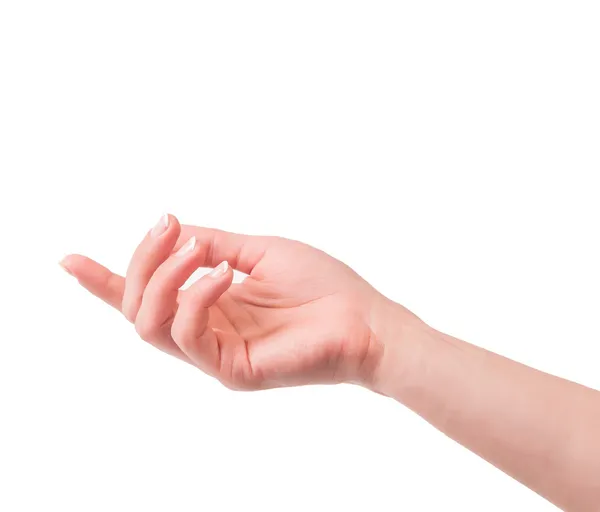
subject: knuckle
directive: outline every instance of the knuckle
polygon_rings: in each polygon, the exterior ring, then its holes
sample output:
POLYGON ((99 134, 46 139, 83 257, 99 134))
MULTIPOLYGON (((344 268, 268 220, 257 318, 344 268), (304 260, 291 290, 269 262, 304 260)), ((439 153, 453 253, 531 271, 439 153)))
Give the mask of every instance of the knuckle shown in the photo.
POLYGON ((135 321, 135 328, 138 335, 145 341, 149 341, 155 338, 158 330, 158 326, 154 322, 148 321, 135 321))
POLYGON ((233 380, 229 378, 219 378, 220 383, 226 388, 231 391, 247 391, 247 389, 246 389, 238 383, 233 380))
POLYGON ((125 317, 129 322, 134 323, 136 322, 136 320, 138 309, 131 301, 126 301, 124 300, 122 304, 122 312, 125 317))
POLYGON ((234 378, 224 378, 220 377, 219 380, 222 385, 226 388, 232 391, 242 392, 246 392, 255 391, 259 389, 258 387, 252 384, 242 380, 237 380, 234 378))
POLYGON ((185 349, 188 343, 188 337, 186 335, 182 326, 180 326, 178 322, 174 322, 171 328, 171 336, 175 343, 185 352, 185 349))
POLYGON ((191 350, 197 341, 197 337, 194 334, 193 330, 190 325, 176 319, 171 326, 170 331, 171 337, 175 343, 184 353, 188 354, 191 350))

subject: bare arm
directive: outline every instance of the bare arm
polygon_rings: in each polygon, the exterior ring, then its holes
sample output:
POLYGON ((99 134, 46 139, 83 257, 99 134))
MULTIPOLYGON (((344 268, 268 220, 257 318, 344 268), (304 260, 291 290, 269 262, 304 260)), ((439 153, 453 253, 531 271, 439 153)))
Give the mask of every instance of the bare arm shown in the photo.
POLYGON ((574 512, 600 511, 600 393, 535 370, 433 330, 401 306, 386 299, 349 268, 320 251, 298 242, 272 237, 254 237, 194 226, 181 226, 174 216, 164 216, 146 235, 132 256, 126 277, 119 276, 86 257, 71 254, 60 264, 86 288, 125 315, 146 342, 195 366, 234 389, 254 390, 303 384, 353 382, 397 399, 454 439, 559 506, 574 512), (216 267, 186 290, 180 289, 197 267, 216 267), (232 267, 249 275, 242 284, 233 284, 232 267))
POLYGON ((397 305, 387 303, 380 330, 385 349, 372 383, 373 390, 394 398, 420 415, 437 428, 558 506, 569 511, 591 512, 600 510, 600 392, 536 370, 434 330, 397 305))

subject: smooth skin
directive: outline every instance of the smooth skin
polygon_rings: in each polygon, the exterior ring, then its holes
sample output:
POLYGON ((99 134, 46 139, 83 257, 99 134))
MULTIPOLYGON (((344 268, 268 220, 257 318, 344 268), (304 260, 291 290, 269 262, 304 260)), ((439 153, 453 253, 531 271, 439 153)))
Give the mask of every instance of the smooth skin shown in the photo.
POLYGON ((215 377, 230 389, 251 390, 319 383, 354 383, 398 400, 457 441, 563 509, 576 512, 600 512, 600 392, 533 369, 434 330, 402 306, 383 296, 346 265, 321 251, 301 243, 281 238, 242 235, 206 228, 182 225, 170 214, 149 231, 136 250, 124 278, 82 255, 68 255, 60 264, 88 290, 124 314, 143 340, 215 377), (185 290, 179 289, 200 266, 214 269, 185 290), (233 283, 233 268, 248 275, 242 283, 233 283))

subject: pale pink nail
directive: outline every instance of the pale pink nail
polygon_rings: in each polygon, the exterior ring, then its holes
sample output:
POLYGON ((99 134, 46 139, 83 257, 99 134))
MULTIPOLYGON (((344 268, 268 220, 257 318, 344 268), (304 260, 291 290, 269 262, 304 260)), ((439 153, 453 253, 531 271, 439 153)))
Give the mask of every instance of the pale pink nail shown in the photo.
POLYGON ((193 236, 177 251, 176 256, 183 256, 189 253, 194 250, 196 243, 196 238, 197 237, 193 236))
POLYGON ((227 261, 223 261, 209 273, 210 277, 217 278, 222 276, 228 271, 229 267, 229 265, 227 261))
POLYGON ((166 231, 169 225, 169 218, 168 214, 164 214, 159 220, 156 225, 152 228, 151 232, 151 236, 155 238, 159 237, 160 235, 166 231))
POLYGON ((64 262, 64 260, 61 260, 59 263, 60 267, 67 273, 72 276, 73 276, 73 274, 67 267, 64 262))

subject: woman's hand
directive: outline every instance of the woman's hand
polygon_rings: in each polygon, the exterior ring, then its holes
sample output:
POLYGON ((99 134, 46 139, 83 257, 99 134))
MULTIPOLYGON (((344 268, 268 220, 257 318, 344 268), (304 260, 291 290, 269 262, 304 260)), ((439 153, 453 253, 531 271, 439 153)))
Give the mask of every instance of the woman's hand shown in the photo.
POLYGON ((386 299, 344 264, 309 246, 281 238, 245 236, 209 229, 181 225, 170 215, 149 232, 135 252, 125 279, 87 258, 71 254, 62 263, 88 290, 123 312, 144 340, 199 367, 233 389, 252 389, 313 383, 355 382, 402 402, 442 431, 567 511, 597 511, 600 503, 600 394, 596 391, 529 368, 432 329, 401 306, 386 299), (215 268, 183 292, 179 290, 198 266, 215 268), (249 275, 242 284, 232 284, 233 267, 249 275))
POLYGON ((89 291, 122 312, 145 341, 196 366, 231 388, 244 390, 315 383, 355 382, 368 385, 382 353, 382 347, 375 331, 378 311, 388 301, 346 265, 318 250, 298 242, 274 237, 256 237, 191 226, 181 226, 175 216, 164 216, 142 241, 133 255, 125 278, 114 274, 91 259, 78 255, 69 255, 60 263, 89 291), (213 267, 213 271, 185 290, 179 290, 198 267, 213 267), (234 284, 232 267, 248 275, 243 282, 234 284))

